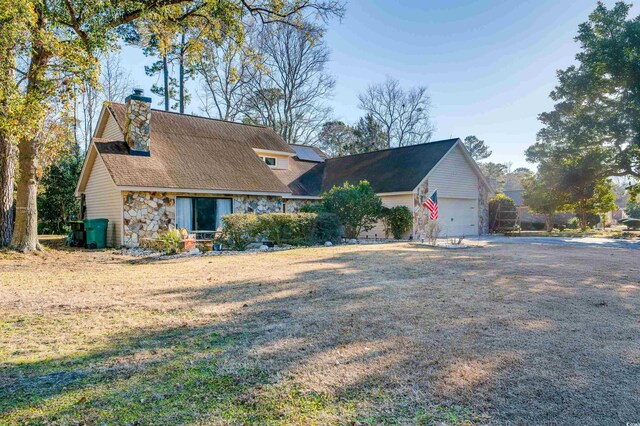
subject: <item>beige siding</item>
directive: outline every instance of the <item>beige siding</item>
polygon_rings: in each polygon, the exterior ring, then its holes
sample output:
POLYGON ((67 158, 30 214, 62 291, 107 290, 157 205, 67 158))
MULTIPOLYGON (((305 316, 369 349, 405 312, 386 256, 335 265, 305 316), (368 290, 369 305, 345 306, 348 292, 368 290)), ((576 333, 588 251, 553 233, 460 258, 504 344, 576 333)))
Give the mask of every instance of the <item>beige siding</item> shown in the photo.
POLYGON ((123 140, 124 138, 123 134, 118 124, 109 111, 105 111, 106 117, 106 123, 102 135, 97 136, 105 139, 116 140, 123 140))
POLYGON ((478 199, 478 177, 462 152, 460 147, 456 146, 453 151, 448 153, 432 172, 429 178, 429 191, 438 190, 438 197, 457 198, 465 198, 478 199))
POLYGON ((277 156, 276 159, 276 165, 273 169, 283 169, 287 170, 289 167, 289 157, 283 156, 277 156))
MULTIPOLYGON (((413 208, 413 194, 389 195, 379 194, 385 207, 406 206, 411 212, 413 208)), ((378 222, 374 228, 366 232, 361 233, 360 240, 368 236, 371 239, 375 238, 377 233, 377 238, 385 238, 384 226, 383 226, 382 222, 378 222)), ((407 238, 412 234, 412 228, 402 237, 407 238)), ((389 238, 393 238, 393 236, 389 234, 389 238)))
POLYGON ((86 215, 88 219, 101 218, 105 218, 109 220, 107 236, 107 244, 111 246, 121 246, 122 197, 121 192, 117 189, 110 176, 101 158, 96 156, 85 190, 86 202, 86 215))
POLYGON ((276 165, 274 166, 269 166, 270 168, 275 169, 281 169, 288 170, 289 166, 289 158, 288 156, 284 156, 269 154, 257 154, 261 157, 271 157, 276 159, 276 165))

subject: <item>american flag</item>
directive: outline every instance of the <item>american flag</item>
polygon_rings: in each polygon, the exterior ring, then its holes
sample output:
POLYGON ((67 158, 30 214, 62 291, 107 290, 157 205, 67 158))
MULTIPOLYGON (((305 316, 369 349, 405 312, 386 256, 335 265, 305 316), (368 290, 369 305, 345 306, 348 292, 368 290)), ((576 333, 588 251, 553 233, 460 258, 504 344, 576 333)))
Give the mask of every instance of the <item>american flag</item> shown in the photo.
POLYGON ((438 206, 437 191, 436 189, 433 193, 423 204, 430 212, 430 220, 434 220, 438 218, 438 206))

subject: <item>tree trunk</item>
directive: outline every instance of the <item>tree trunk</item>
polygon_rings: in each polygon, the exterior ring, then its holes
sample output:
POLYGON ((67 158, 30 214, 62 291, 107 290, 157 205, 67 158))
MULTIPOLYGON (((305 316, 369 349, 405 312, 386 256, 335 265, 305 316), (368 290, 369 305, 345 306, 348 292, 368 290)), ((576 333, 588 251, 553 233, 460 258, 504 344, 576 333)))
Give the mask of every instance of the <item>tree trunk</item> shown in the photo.
MULTIPOLYGON (((13 231, 13 222, 14 214, 13 210, 14 198, 15 172, 15 159, 16 153, 8 130, 4 127, 0 132, 0 247, 7 247, 11 242, 13 231)), ((7 97, 17 89, 16 85, 14 72, 16 59, 16 54, 14 46, 8 46, 3 52, 4 56, 0 78, 0 93, 4 94, 0 104, 0 114, 3 118, 3 122, 10 115, 7 97)))
POLYGON ((164 95, 165 111, 169 111, 170 96, 169 91, 169 74, 167 56, 165 53, 162 57, 163 63, 163 73, 164 95))
POLYGON ((584 232, 587 230, 587 213, 583 211, 580 211, 578 215, 580 227, 581 231, 584 232))
MULTIPOLYGON (((37 156, 38 135, 28 134, 20 137, 18 148, 19 177, 17 182, 16 213, 13 236, 11 246, 19 251, 28 252, 39 250, 37 222, 38 217, 37 212, 38 165, 37 156)), ((30 62, 27 77, 26 98, 42 103, 43 108, 46 108, 46 100, 48 96, 45 73, 50 56, 40 40, 36 39, 33 44, 31 51, 30 62)), ((39 10, 38 28, 43 29, 46 23, 43 12, 39 10)), ((43 127, 34 125, 35 130, 43 127)))
POLYGON ((184 113, 185 105, 185 76, 184 72, 185 52, 185 33, 183 32, 181 36, 180 56, 179 61, 179 111, 182 115, 184 113))
POLYGON ((17 184, 16 217, 14 229, 14 233, 11 245, 17 250, 23 252, 31 252, 41 249, 38 242, 37 215, 37 192, 38 180, 36 150, 36 140, 32 137, 25 137, 21 139, 18 147, 19 151, 19 178, 17 184))
POLYGON ((14 196, 13 196, 15 180, 15 148, 12 144, 8 135, 0 135, 0 247, 7 247, 11 242, 13 231, 13 220, 14 216, 13 212, 14 196))
POLYGON ((547 215, 546 216, 546 230, 547 232, 551 232, 553 229, 553 220, 554 216, 553 214, 549 214, 547 215))

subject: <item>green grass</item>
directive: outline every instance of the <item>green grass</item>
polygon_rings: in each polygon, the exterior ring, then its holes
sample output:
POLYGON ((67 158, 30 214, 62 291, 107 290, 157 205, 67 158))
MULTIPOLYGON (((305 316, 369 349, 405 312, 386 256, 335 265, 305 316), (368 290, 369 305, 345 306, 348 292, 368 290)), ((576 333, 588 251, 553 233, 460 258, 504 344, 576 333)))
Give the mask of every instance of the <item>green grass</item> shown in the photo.
POLYGON ((0 388, 0 424, 77 424, 185 424, 214 421, 237 424, 289 424, 314 423, 316 419, 328 416, 338 416, 342 419, 355 418, 355 406, 353 402, 341 401, 319 393, 301 391, 297 386, 286 387, 271 383, 267 374, 258 369, 249 367, 230 373, 220 372, 219 365, 224 359, 226 349, 234 344, 235 339, 248 336, 221 336, 216 333, 200 332, 185 339, 184 331, 172 330, 158 336, 91 354, 59 360, 20 363, 9 368, 7 374, 16 379, 12 385, 0 388), (140 361, 122 362, 117 360, 134 358, 141 353, 147 354, 140 361))

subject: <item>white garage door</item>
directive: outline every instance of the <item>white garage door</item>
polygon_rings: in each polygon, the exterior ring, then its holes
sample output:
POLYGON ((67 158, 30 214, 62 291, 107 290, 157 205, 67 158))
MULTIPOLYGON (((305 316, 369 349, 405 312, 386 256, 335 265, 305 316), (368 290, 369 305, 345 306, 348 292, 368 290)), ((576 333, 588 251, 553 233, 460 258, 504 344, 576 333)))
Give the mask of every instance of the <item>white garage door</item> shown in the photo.
POLYGON ((454 236, 469 236, 478 235, 478 228, 477 224, 478 218, 478 203, 476 199, 446 198, 439 198, 439 221, 442 227, 441 237, 454 236))

